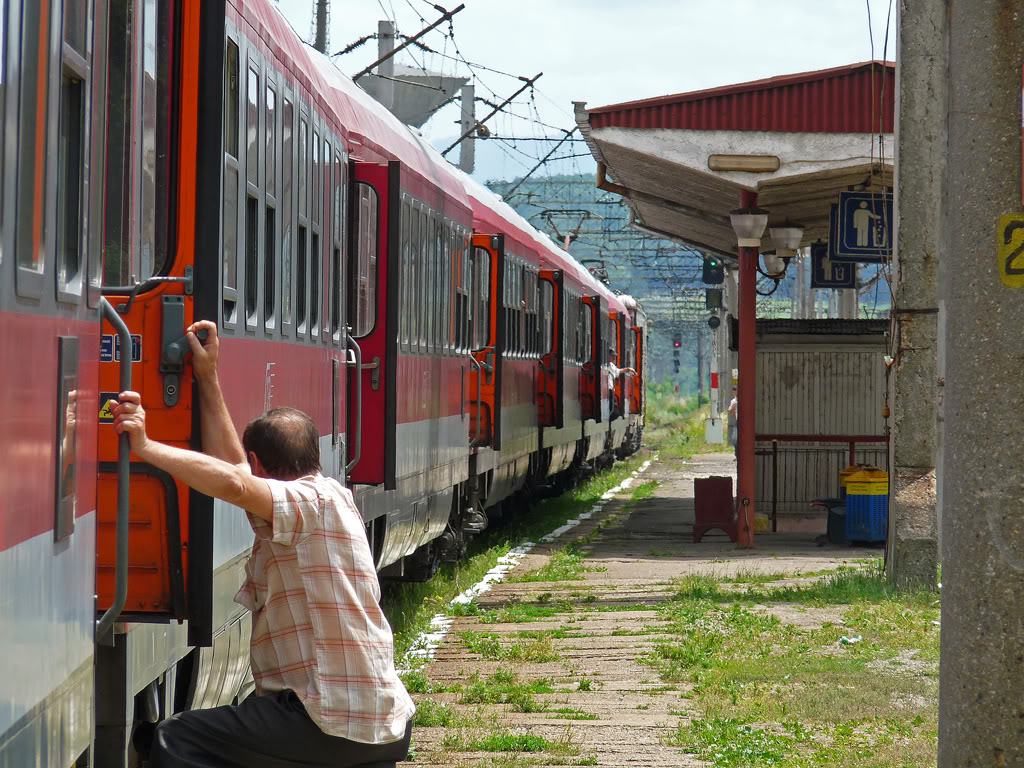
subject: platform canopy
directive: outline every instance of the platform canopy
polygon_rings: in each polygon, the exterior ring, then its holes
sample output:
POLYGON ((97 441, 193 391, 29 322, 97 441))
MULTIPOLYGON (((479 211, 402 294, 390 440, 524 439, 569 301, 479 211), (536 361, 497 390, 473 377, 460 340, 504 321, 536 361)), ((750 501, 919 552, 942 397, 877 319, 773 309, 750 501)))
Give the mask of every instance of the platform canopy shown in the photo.
MULTIPOLYGON (((879 192, 892 187, 895 63, 875 61, 588 109, 585 102, 575 102, 576 121, 598 163, 598 186, 623 195, 631 208, 633 226, 735 262, 737 247, 728 212, 737 207, 741 189, 758 193, 758 206, 770 210, 769 227, 790 223, 804 226, 803 246, 828 237, 829 210, 842 190, 879 192)), ((767 229, 762 244, 763 251, 774 251, 767 229)))

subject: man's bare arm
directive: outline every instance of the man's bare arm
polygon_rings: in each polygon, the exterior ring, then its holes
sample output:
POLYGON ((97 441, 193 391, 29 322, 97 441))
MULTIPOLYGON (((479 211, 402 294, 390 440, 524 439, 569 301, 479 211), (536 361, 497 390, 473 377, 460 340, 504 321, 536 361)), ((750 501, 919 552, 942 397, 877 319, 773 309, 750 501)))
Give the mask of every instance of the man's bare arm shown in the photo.
POLYGON ((198 383, 203 451, 212 456, 237 465, 246 463, 246 456, 223 397, 218 377, 219 342, 216 325, 209 321, 198 321, 188 328, 186 334, 193 353, 193 369, 198 383), (208 331, 205 343, 199 341, 196 333, 202 330, 208 331))
POLYGON ((145 432, 145 413, 139 395, 134 392, 120 393, 119 402, 113 409, 115 417, 114 426, 116 432, 129 434, 132 450, 142 460, 164 471, 203 494, 221 499, 244 509, 256 516, 269 521, 273 519, 273 502, 268 482, 253 476, 245 463, 233 464, 213 456, 164 444, 148 439, 145 432))

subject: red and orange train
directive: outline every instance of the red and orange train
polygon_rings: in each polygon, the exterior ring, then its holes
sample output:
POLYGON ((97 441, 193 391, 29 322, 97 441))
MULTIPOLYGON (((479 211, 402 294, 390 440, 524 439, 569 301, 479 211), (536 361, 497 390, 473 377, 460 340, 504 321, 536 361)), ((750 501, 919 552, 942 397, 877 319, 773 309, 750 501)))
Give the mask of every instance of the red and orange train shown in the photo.
POLYGON ((131 765, 133 736, 177 710, 229 703, 247 693, 249 616, 233 601, 253 539, 243 512, 194 493, 131 456, 112 431, 106 400, 128 385, 141 392, 153 438, 201 450, 198 408, 181 336, 195 318, 216 320, 222 340, 222 380, 237 427, 269 407, 288 404, 306 409, 320 426, 323 469, 353 487, 383 577, 429 579, 443 560, 457 558, 495 511, 514 516, 537 486, 568 482, 581 469, 636 450, 644 425, 645 315, 633 300, 613 294, 488 190, 464 176, 297 37, 270 0, 0 0, 0 504, 0 768, 131 765))

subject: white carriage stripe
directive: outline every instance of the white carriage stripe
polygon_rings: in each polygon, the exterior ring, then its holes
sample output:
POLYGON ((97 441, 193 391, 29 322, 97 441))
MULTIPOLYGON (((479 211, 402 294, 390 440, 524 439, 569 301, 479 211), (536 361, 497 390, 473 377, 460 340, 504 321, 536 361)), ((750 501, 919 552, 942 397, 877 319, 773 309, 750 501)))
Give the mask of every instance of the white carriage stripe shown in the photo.
POLYGON ((63 684, 93 653, 93 624, 95 616, 96 513, 91 512, 76 519, 73 535, 60 542, 54 542, 53 530, 38 535, 0 553, 0 738, 11 726, 63 684))

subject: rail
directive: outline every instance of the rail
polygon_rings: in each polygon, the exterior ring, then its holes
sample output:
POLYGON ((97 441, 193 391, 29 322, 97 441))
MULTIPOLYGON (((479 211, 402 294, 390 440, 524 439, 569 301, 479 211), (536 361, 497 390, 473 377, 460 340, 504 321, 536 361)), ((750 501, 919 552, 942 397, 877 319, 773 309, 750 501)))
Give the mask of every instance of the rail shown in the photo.
MULTIPOLYGON (((113 602, 96 623, 96 640, 104 638, 122 612, 127 599, 127 572, 129 549, 130 469, 130 446, 128 433, 122 433, 118 438, 117 481, 116 553, 115 568, 115 594, 113 602)), ((118 333, 121 351, 119 387, 121 392, 131 390, 132 374, 131 333, 118 313, 106 298, 100 298, 101 314, 108 320, 118 333)))
POLYGON ((355 408, 356 418, 354 458, 346 465, 346 476, 348 476, 361 458, 362 445, 363 379, 362 353, 361 348, 351 334, 351 326, 346 326, 346 337, 353 350, 356 385, 356 404, 355 408))
POLYGON ((772 531, 777 533, 778 511, 778 465, 779 443, 811 442, 824 443, 847 443, 849 452, 848 457, 850 466, 856 464, 856 447, 858 443, 885 443, 889 440, 887 435, 827 435, 799 434, 755 434, 755 442, 772 442, 771 449, 755 451, 755 456, 771 456, 771 476, 772 488, 771 509, 772 531))

